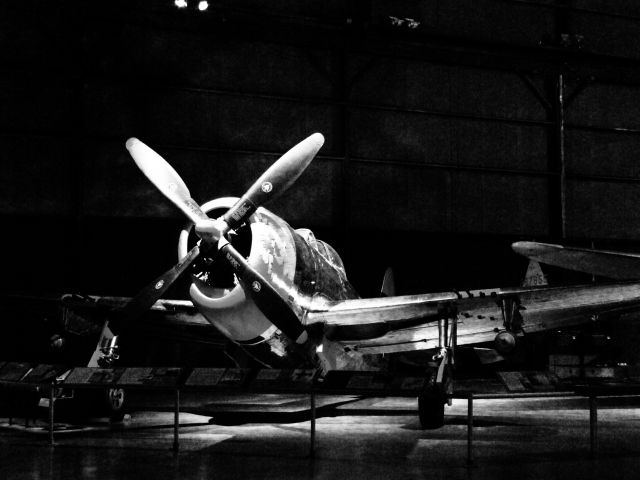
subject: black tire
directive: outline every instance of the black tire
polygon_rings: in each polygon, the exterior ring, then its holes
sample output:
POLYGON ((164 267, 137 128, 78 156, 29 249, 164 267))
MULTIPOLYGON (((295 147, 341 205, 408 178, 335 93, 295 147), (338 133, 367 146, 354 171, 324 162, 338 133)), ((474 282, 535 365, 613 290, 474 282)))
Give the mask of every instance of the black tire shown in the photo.
POLYGON ((125 414, 124 406, 125 404, 125 391, 121 388, 112 388, 105 391, 105 400, 107 412, 111 422, 119 422, 123 421, 125 414))
POLYGON ((441 428, 444 424, 444 412, 445 406, 443 396, 436 393, 423 393, 418 398, 418 412, 421 425, 423 429, 436 429, 441 428))
POLYGON ((80 417, 88 418, 95 417, 106 417, 114 422, 123 421, 125 413, 124 407, 125 397, 125 393, 123 389, 118 389, 110 388, 108 389, 75 389, 74 396, 76 409, 75 414, 80 417))

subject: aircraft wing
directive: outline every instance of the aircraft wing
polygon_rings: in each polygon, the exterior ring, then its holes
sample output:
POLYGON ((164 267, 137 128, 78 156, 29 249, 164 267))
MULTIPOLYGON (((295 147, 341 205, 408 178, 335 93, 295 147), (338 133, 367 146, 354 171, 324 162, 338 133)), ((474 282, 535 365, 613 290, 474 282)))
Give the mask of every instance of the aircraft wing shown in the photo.
POLYGON ((521 320, 521 329, 524 334, 557 329, 589 322, 599 318, 614 318, 622 313, 640 312, 640 282, 568 287, 539 287, 463 292, 447 292, 435 294, 352 300, 333 302, 323 309, 309 312, 306 318, 307 326, 317 322, 323 324, 326 337, 341 343, 347 347, 365 353, 388 353, 436 348, 438 344, 439 336, 437 320, 447 313, 457 313, 457 345, 472 344, 493 341, 497 333, 504 330, 509 311, 517 311, 521 320))
POLYGON ((304 320, 307 325, 323 323, 325 335, 331 340, 378 337, 390 331, 436 321, 442 317, 442 309, 459 297, 453 292, 413 295, 347 300, 330 302, 322 307, 308 312, 304 320))
MULTIPOLYGON (((66 294, 61 297, 62 304, 69 306, 79 306, 114 309, 123 307, 130 302, 131 297, 97 296, 93 296, 70 294, 66 294)), ((161 311, 188 311, 195 312, 196 310, 191 301, 187 300, 168 300, 160 299, 154 303, 151 309, 161 311)))
MULTIPOLYGON (((227 345, 228 341, 197 310, 189 300, 160 299, 153 304, 149 311, 134 321, 121 324, 120 328, 130 333, 156 338, 167 339, 178 342, 190 342, 211 345, 222 348, 227 345)), ((110 317, 110 313, 127 305, 131 299, 127 297, 91 296, 68 294, 61 297, 60 302, 62 306, 62 325, 65 332, 83 336, 93 335, 105 327, 104 322, 110 317)))
MULTIPOLYGON (((80 317, 101 325, 104 321, 109 312, 119 309, 127 305, 131 298, 127 297, 93 296, 67 294, 62 296, 61 303, 65 310, 65 315, 75 318, 80 317)), ((165 300, 161 299, 155 302, 150 309, 149 315, 155 323, 162 324, 184 326, 210 326, 209 322, 200 314, 189 300, 165 300)))
POLYGON ((620 280, 640 279, 640 255, 638 254, 571 247, 559 245, 534 242, 517 242, 512 245, 513 250, 522 255, 545 264, 620 280))

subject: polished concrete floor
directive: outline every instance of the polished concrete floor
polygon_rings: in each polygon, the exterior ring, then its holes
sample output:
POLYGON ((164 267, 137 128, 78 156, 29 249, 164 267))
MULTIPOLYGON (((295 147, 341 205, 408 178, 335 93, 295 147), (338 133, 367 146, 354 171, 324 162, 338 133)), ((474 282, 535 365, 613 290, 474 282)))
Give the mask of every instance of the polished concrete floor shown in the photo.
MULTIPOLYGON (((173 414, 169 412, 134 412, 123 424, 114 426, 99 420, 83 426, 58 423, 53 447, 48 446, 47 424, 42 420, 25 428, 23 421, 9 425, 6 418, 0 418, 0 479, 203 479, 302 478, 325 479, 347 478, 368 479, 386 478, 543 479, 551 478, 622 479, 640 478, 640 404, 629 401, 599 401, 598 432, 599 447, 597 458, 590 458, 589 411, 586 399, 475 400, 474 464, 467 465, 467 401, 456 401, 447 411, 445 427, 435 431, 423 431, 412 411, 415 407, 414 399, 384 399, 347 403, 335 408, 322 408, 317 423, 315 454, 313 459, 309 457, 310 433, 309 416, 296 410, 288 416, 282 412, 244 416, 237 412, 208 416, 180 413, 180 452, 173 452, 173 414)), ((255 398, 245 404, 256 406, 255 398)))

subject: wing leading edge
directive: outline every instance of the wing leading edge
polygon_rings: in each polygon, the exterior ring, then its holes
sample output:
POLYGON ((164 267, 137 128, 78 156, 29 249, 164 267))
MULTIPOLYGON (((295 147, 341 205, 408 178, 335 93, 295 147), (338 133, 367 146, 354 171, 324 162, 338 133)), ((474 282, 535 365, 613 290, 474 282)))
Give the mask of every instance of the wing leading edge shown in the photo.
POLYGON ((320 309, 312 310, 308 312, 304 320, 307 325, 319 323, 323 324, 326 337, 331 340, 348 340, 379 337, 392 330, 397 330, 436 321, 443 316, 443 311, 450 303, 459 297, 453 292, 360 299, 355 299, 332 302, 320 309))

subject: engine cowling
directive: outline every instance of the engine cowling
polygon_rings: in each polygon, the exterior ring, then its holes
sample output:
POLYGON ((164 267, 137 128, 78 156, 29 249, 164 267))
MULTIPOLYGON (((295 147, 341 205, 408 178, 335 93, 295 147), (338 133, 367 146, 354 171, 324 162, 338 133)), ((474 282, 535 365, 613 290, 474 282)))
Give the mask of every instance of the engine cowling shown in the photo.
MULTIPOLYGON (((289 304, 304 325, 305 313, 317 302, 357 297, 356 293, 347 280, 342 261, 333 248, 316 238, 310 230, 294 230, 283 220, 273 213, 263 208, 258 208, 245 224, 230 238, 233 244, 247 260, 249 264, 265 278, 289 304)), ((241 344, 254 345, 264 342, 270 343, 277 354, 284 353, 287 341, 258 308, 244 289, 248 288, 230 274, 214 257, 198 263, 189 292, 194 304, 210 323, 217 327, 224 335, 241 344)), ((201 207, 210 217, 214 218, 229 209, 238 199, 231 197, 224 197, 207 202, 201 207)), ((181 231, 178 251, 180 260, 186 255, 192 242, 196 241, 195 235, 191 235, 192 225, 181 231)))

